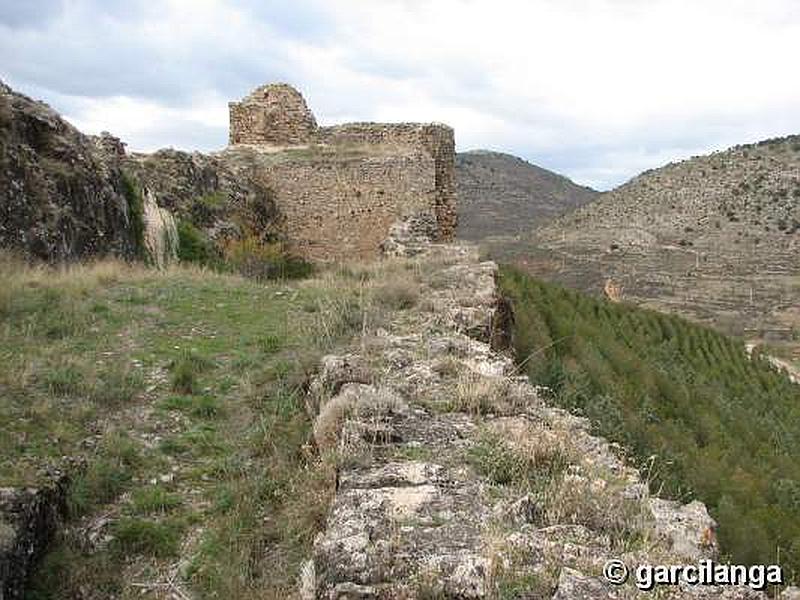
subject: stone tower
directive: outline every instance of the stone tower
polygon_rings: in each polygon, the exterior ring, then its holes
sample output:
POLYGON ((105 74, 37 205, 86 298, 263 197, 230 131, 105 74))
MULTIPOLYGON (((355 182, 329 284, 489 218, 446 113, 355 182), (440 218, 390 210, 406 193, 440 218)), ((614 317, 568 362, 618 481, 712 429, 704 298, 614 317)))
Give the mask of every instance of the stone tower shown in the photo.
POLYGON ((260 86, 239 102, 229 102, 230 128, 229 141, 230 145, 245 144, 274 147, 282 147, 306 145, 312 142, 317 130, 317 123, 300 92, 288 84, 279 83, 260 86))

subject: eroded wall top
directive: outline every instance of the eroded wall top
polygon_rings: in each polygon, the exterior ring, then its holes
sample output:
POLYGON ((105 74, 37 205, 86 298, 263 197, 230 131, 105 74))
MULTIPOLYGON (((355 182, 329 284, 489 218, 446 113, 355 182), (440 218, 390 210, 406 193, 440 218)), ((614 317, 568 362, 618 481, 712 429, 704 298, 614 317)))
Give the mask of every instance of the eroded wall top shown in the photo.
POLYGON ((453 239, 456 221, 454 182, 455 149, 453 129, 443 124, 365 122, 319 127, 301 94, 287 84, 270 84, 258 88, 239 102, 230 103, 230 146, 227 156, 249 156, 248 161, 257 166, 257 176, 273 191, 276 204, 284 217, 290 246, 305 257, 316 261, 375 256, 392 222, 411 214, 427 213, 436 219, 438 241, 453 239))
POLYGON ((260 86, 239 102, 229 102, 230 118, 230 145, 245 144, 276 147, 304 145, 312 142, 317 129, 316 120, 299 91, 287 84, 278 83, 260 86))

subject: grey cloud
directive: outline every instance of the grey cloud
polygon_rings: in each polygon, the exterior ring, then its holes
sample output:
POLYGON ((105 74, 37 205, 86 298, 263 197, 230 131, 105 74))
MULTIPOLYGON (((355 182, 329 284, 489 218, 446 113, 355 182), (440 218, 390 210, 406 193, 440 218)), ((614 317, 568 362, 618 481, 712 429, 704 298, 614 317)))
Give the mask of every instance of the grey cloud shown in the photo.
POLYGON ((0 24, 10 28, 40 28, 59 16, 63 9, 63 0, 26 0, 22 2, 6 2, 0 3, 0 24))
MULTIPOLYGON (((187 102, 193 93, 211 90, 242 94, 254 86, 267 80, 286 79, 292 71, 291 64, 267 23, 258 47, 246 48, 228 43, 224 36, 193 40, 190 48, 165 47, 148 36, 144 26, 149 19, 158 22, 158 10, 141 4, 120 2, 82 2, 73 5, 64 18, 52 20, 35 29, 9 28, 0 39, 0 55, 4 56, 5 75, 32 85, 66 94, 99 97, 122 95, 158 100, 178 105, 187 102)), ((180 39, 181 31, 176 31, 176 40, 180 39)))
MULTIPOLYGON (((550 98, 533 96, 523 87, 516 91, 494 77, 501 55, 481 52, 479 45, 465 55, 434 52, 423 60, 410 60, 403 49, 362 41, 358 34, 364 23, 349 24, 330 1, 241 0, 231 5, 244 15, 243 37, 212 22, 192 29, 173 22, 174 36, 160 38, 149 35, 152 26, 163 24, 163 3, 117 0, 73 0, 64 4, 55 0, 0 3, 0 54, 3 58, 0 76, 22 91, 47 101, 66 115, 79 115, 82 100, 124 96, 174 108, 186 108, 198 96, 214 94, 223 99, 239 98, 261 83, 283 79, 300 87, 322 123, 351 119, 370 120, 392 108, 401 120, 405 110, 414 111, 415 89, 429 114, 421 115, 428 120, 465 119, 461 125, 455 123, 458 146, 494 148, 507 151, 602 189, 617 185, 643 169, 699 152, 797 131, 800 113, 788 90, 785 105, 766 112, 761 106, 749 114, 724 107, 706 113, 655 117, 639 126, 608 123, 596 116, 587 122, 582 115, 559 111, 550 98), (317 57, 335 57, 331 72, 316 62, 317 57), (471 114, 483 117, 471 122, 471 114)), ((162 145, 208 149, 224 146, 228 122, 205 126, 179 119, 144 131, 129 141, 132 147, 151 149, 162 145)), ((612 79, 599 91, 608 105, 617 101, 608 95, 616 84, 612 79)), ((619 70, 614 76, 626 78, 632 75, 619 70)))

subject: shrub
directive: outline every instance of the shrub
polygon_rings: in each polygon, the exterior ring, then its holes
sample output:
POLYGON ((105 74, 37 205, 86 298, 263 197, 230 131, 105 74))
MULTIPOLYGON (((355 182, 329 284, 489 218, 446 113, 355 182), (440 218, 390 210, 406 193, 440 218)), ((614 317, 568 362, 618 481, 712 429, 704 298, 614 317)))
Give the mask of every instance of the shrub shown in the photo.
POLYGON ((225 209, 226 201, 226 197, 224 193, 217 191, 195 198, 191 208, 192 220, 197 223, 208 224, 212 222, 216 216, 225 209))
POLYGON ((137 256, 142 257, 144 250, 144 203, 140 189, 135 179, 130 174, 122 173, 122 183, 123 193, 127 202, 131 231, 131 236, 134 244, 134 248, 137 256))
POLYGON ((223 246, 223 257, 226 267, 242 275, 260 280, 283 278, 290 279, 309 276, 313 270, 312 265, 299 258, 290 256, 281 242, 265 242, 255 235, 249 235, 239 239, 230 239, 223 246))
POLYGON ((204 265, 209 265, 213 263, 218 256, 211 241, 204 233, 190 222, 185 220, 180 220, 177 226, 178 234, 178 258, 182 261, 193 262, 204 265))

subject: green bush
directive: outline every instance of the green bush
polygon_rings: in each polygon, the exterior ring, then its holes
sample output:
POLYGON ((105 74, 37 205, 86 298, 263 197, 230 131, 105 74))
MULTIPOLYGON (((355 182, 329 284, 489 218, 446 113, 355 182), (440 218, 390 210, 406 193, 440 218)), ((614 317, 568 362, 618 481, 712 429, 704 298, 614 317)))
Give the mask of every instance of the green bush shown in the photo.
POLYGON ((122 173, 122 181, 123 193, 127 203, 130 220, 131 233, 136 254, 141 257, 144 251, 144 203, 141 191, 135 179, 130 174, 122 173))
POLYGON ((211 265, 219 258, 211 241, 201 230, 196 227, 189 221, 182 220, 177 224, 178 238, 178 258, 182 261, 193 262, 205 265, 211 265))
POLYGON ((800 424, 800 388, 758 356, 748 359, 742 342, 676 317, 596 299, 534 279, 514 269, 503 268, 500 286, 513 303, 515 318, 515 346, 518 355, 532 381, 549 386, 555 403, 590 417, 598 433, 627 446, 652 478, 653 489, 685 501, 694 496, 705 502, 720 525, 719 537, 722 551, 737 562, 766 564, 776 561, 776 548, 789 578, 800 569, 800 424), (648 458, 657 456, 650 469, 648 458))
POLYGON ((276 279, 290 279, 308 277, 313 271, 313 266, 309 263, 300 258, 289 255, 283 245, 278 242, 265 242, 255 235, 249 235, 239 239, 230 239, 224 245, 222 253, 225 267, 244 276, 259 280, 276 279))

